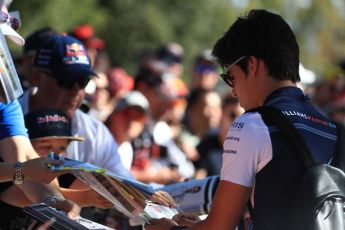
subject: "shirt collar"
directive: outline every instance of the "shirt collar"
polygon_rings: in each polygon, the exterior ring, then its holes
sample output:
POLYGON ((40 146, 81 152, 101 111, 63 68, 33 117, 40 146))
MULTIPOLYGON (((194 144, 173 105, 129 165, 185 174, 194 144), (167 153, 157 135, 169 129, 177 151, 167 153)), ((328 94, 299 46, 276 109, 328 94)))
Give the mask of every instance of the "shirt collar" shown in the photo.
POLYGON ((283 87, 275 90, 265 99, 264 104, 265 106, 272 104, 273 101, 275 101, 275 99, 283 97, 293 97, 297 98, 306 99, 306 97, 301 89, 297 87, 293 86, 289 86, 287 87, 283 87))

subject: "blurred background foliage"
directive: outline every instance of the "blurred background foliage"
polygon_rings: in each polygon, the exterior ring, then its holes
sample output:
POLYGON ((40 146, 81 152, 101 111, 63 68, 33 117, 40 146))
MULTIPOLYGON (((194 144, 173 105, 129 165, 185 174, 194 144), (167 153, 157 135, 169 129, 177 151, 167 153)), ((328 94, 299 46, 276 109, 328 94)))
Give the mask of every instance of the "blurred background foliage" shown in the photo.
MULTIPOLYGON (((204 0, 149 0, 145 1, 133 0, 18 0, 13 0, 9 10, 19 10, 22 22, 22 26, 19 32, 25 37, 34 31, 45 26, 49 26, 61 32, 67 32, 77 25, 87 23, 93 26, 98 36, 106 41, 106 49, 110 56, 112 65, 124 67, 131 75, 135 74, 137 57, 143 50, 154 49, 167 42, 178 42, 185 48, 185 57, 184 61, 186 72, 184 77, 188 82, 188 69, 193 59, 201 50, 212 47, 214 43, 228 28, 235 18, 252 8, 263 8, 275 11, 283 16, 289 23, 296 34, 301 49, 301 60, 304 66, 315 71, 320 77, 324 77, 328 70, 341 59, 345 57, 345 1, 341 0, 217 0, 208 1, 204 0)), ((20 54, 20 48, 11 46, 16 54, 20 54)))

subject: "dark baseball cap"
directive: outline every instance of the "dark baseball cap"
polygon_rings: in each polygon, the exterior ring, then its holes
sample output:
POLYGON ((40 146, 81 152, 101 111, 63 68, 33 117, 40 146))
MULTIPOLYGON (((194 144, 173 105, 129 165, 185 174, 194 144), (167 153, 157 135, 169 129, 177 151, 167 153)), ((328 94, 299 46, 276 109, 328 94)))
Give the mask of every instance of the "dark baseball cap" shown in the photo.
POLYGON ((164 62, 168 64, 177 63, 181 63, 184 55, 184 50, 182 46, 180 44, 176 43, 169 43, 159 48, 156 52, 157 59, 164 62))
POLYGON ((144 68, 140 68, 135 78, 135 89, 139 83, 140 82, 142 82, 146 84, 150 87, 152 88, 157 87, 163 84, 162 73, 159 73, 157 72, 153 69, 149 67, 142 67, 144 68))
POLYGON ((42 108, 29 113, 24 116, 26 128, 27 127, 30 140, 42 140, 54 138, 63 139, 82 141, 84 138, 72 135, 70 119, 68 118, 66 114, 59 110, 46 108, 42 108))
POLYGON ((80 79, 85 78, 89 78, 93 76, 97 76, 95 72, 91 69, 91 61, 86 49, 80 41, 73 37, 66 35, 57 35, 52 37, 45 41, 43 45, 38 49, 36 54, 34 58, 34 67, 51 71, 54 77, 59 80, 71 81, 80 79))
POLYGON ((24 54, 29 55, 34 55, 39 47, 44 43, 44 41, 58 34, 58 32, 53 29, 49 27, 45 27, 38 30, 26 37, 25 42, 23 49, 24 54))

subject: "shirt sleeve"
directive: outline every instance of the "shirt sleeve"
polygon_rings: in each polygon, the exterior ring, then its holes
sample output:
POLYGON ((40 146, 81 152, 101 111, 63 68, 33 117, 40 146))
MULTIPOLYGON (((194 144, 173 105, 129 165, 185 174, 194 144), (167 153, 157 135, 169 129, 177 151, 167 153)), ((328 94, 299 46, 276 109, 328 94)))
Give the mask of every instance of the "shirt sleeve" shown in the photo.
POLYGON ((236 120, 229 129, 228 133, 223 145, 223 163, 221 171, 221 179, 248 187, 254 187, 256 173, 258 173, 272 158, 272 146, 268 128, 264 123, 258 113, 250 113, 243 115, 236 120))
POLYGON ((7 137, 20 135, 28 137, 27 130, 25 127, 23 115, 21 108, 17 100, 13 100, 15 101, 8 103, 10 104, 4 104, 0 103, 0 140, 1 140, 7 137))

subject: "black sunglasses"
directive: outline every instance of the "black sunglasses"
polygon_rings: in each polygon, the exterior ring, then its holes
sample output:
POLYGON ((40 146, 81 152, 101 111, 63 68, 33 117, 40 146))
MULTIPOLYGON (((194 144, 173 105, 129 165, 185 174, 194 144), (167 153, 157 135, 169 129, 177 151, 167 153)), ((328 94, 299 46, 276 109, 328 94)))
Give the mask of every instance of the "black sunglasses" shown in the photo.
POLYGON ((226 72, 220 74, 220 76, 223 80, 229 87, 234 88, 235 83, 234 78, 234 77, 229 74, 227 69, 226 72))
POLYGON ((90 80, 90 78, 82 78, 84 79, 74 80, 70 80, 72 81, 67 80, 55 79, 57 83, 57 84, 61 89, 65 89, 69 90, 73 88, 76 85, 74 84, 78 84, 78 85, 80 89, 84 89, 86 87, 90 80))
POLYGON ((80 89, 84 89, 87 85, 89 83, 90 79, 89 77, 85 78, 86 77, 76 80, 66 80, 56 79, 53 75, 52 73, 45 71, 39 71, 42 73, 54 79, 59 87, 62 89, 70 90, 71 89, 76 85, 74 84, 78 84, 78 85, 80 89))
POLYGON ((231 64, 225 69, 223 73, 220 74, 220 76, 226 84, 232 88, 234 88, 235 84, 235 82, 234 77, 229 74, 230 69, 236 64, 238 63, 247 57, 248 56, 243 56, 239 58, 231 64))

